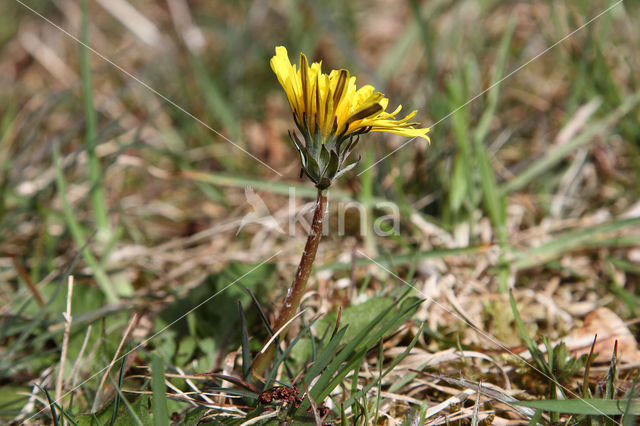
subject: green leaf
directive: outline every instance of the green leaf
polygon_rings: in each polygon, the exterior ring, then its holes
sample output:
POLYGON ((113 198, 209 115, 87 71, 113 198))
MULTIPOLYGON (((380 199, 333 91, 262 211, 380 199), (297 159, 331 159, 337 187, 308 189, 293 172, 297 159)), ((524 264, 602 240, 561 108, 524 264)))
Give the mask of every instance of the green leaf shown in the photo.
POLYGON ((216 344, 214 339, 208 337, 206 338, 200 338, 197 342, 199 351, 203 354, 198 360, 198 371, 203 372, 210 371, 213 367, 215 363, 216 351, 216 344))
MULTIPOLYGON (((331 361, 315 383, 311 391, 312 397, 315 401, 322 401, 344 378, 350 371, 357 367, 366 353, 376 342, 401 325, 413 314, 422 300, 413 297, 402 300, 410 292, 408 291, 388 308, 382 311, 374 318, 355 336, 347 341, 347 345, 334 355, 331 361)), ((305 377, 306 383, 312 383, 318 370, 314 365, 305 377)), ((303 412, 310 406, 306 400, 296 412, 303 412)))
POLYGON ((193 336, 184 336, 180 341, 175 356, 175 364, 179 367, 183 367, 190 362, 197 346, 196 338, 193 336))
MULTIPOLYGON (((267 263, 258 266, 251 264, 231 263, 218 273, 210 276, 201 284, 192 290, 184 297, 175 301, 164 309, 156 320, 155 329, 160 330, 171 324, 169 331, 175 333, 175 337, 164 339, 164 332, 160 336, 163 348, 163 355, 167 361, 173 360, 174 354, 167 357, 167 351, 171 350, 177 336, 195 334, 191 336, 197 342, 212 338, 216 348, 226 345, 233 346, 240 344, 242 319, 238 310, 238 301, 244 304, 251 303, 251 296, 243 288, 249 288, 259 299, 264 296, 272 280, 276 265, 267 263), (189 330, 189 323, 184 315, 188 311, 193 325, 193 333, 189 330)), ((180 341, 179 354, 175 359, 184 365, 190 361, 190 357, 202 355, 192 351, 191 341, 186 343, 184 348, 180 341)), ((255 310, 249 310, 246 320, 248 324, 253 324, 257 317, 255 310)), ((206 350, 212 349, 207 345, 206 350)), ((197 345, 202 352, 202 347, 197 345)))
POLYGON ((181 424, 184 426, 197 426, 204 415, 208 409, 205 407, 200 406, 194 408, 187 411, 183 420, 181 424))
MULTIPOLYGON (((120 399, 125 406, 120 408, 114 425, 117 426, 126 426, 138 424, 154 424, 154 420, 150 413, 149 407, 151 398, 147 395, 143 395, 132 403, 130 403, 121 394, 120 399)), ((79 426, 87 426, 108 425, 113 415, 113 401, 97 413, 77 415, 76 419, 79 426)))
MULTIPOLYGON (((340 326, 348 326, 345 335, 345 340, 350 340, 354 338, 374 320, 378 313, 390 308, 396 302, 393 298, 385 297, 376 297, 368 300, 358 305, 350 306, 342 310, 340 320, 340 326)), ((338 313, 335 311, 329 313, 317 322, 316 329, 318 335, 322 336, 326 330, 335 327, 338 313)))

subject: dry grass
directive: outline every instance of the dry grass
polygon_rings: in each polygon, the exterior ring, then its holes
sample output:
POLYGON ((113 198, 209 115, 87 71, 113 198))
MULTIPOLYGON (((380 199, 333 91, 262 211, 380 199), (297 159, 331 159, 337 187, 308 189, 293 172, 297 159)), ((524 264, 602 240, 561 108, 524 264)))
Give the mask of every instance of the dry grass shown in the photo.
MULTIPOLYGON (((303 248, 306 233, 299 223, 291 237, 288 226, 315 192, 298 176, 299 164, 284 135, 292 125, 285 99, 267 65, 277 43, 322 59, 325 68, 345 67, 410 110, 418 108, 423 123, 434 123, 430 148, 413 142, 363 174, 357 174, 407 141, 400 138, 369 135, 361 141, 362 164, 330 191, 330 233, 322 241, 298 333, 313 319, 345 311, 369 301, 397 296, 409 284, 424 301, 406 323, 384 337, 381 352, 375 344, 332 393, 335 421, 341 417, 339 404, 370 383, 376 384, 347 409, 345 422, 391 424, 422 418, 428 424, 462 423, 526 424, 536 410, 511 404, 512 400, 551 399, 549 381, 541 375, 517 327, 506 289, 510 287, 529 336, 567 342, 574 353, 588 352, 592 338, 583 326, 586 315, 606 306, 623 325, 612 329, 610 316, 596 324, 602 356, 561 383, 566 397, 637 398, 638 352, 636 341, 640 277, 639 47, 638 8, 629 2, 617 6, 462 109, 457 108, 607 8, 606 2, 391 2, 214 2, 130 2, 140 14, 118 15, 117 2, 90 3, 90 46, 117 66, 90 54, 90 74, 83 73, 79 43, 13 0, 0 6, 0 265, 0 422, 49 423, 48 398, 35 385, 54 391, 62 349, 67 276, 74 275, 73 321, 63 389, 76 393, 72 408, 68 396, 60 402, 77 420, 92 407, 97 389, 103 389, 102 404, 120 398, 125 415, 138 395, 150 394, 150 354, 164 358, 169 408, 184 417, 191 406, 207 407, 201 415, 243 417, 255 407, 256 387, 233 399, 228 389, 244 389, 241 381, 222 381, 209 373, 242 377, 241 329, 235 299, 242 299, 254 354, 266 332, 248 296, 242 290, 217 297, 176 326, 155 337, 168 323, 170 309, 187 310, 236 280, 252 289, 269 317, 283 296, 303 248), (363 202, 371 219, 388 213, 372 207, 382 199, 398 204, 399 233, 391 238, 360 234, 356 210, 346 216, 345 236, 337 233, 340 200, 363 202), (253 209, 246 199, 246 187, 254 188, 281 229, 241 222, 253 209), (96 116, 95 137, 88 138, 90 112, 85 105, 89 78, 96 116), (108 305, 98 277, 101 271, 120 297, 108 305), (614 389, 607 390, 614 339, 619 341, 614 389), (120 344, 135 350, 104 374, 120 344), (280 177, 220 137, 218 131, 280 173, 280 177), (96 171, 106 210, 96 204, 90 175, 96 171), (270 266, 255 279, 242 275, 268 258, 270 266), (399 363, 381 379, 380 359, 384 371, 401 356, 399 363), (289 207, 291 186, 296 188, 295 209, 289 207), (491 174, 483 175, 482 158, 488 158, 491 174), (108 227, 99 229, 100 214, 108 216, 108 227), (131 338, 120 341, 129 323, 131 338)), ((81 38, 82 8, 73 1, 26 3, 67 32, 81 38)), ((295 376, 305 365, 294 352, 290 365, 295 376)), ((564 412, 563 421, 583 421, 564 412)), ((290 384, 285 368, 278 377, 290 384)))

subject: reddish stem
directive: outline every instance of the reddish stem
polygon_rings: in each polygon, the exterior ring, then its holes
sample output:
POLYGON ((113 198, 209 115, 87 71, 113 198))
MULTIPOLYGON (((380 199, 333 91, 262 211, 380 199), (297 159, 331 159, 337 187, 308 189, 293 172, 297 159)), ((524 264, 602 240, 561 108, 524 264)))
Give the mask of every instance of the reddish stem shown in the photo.
MULTIPOLYGON (((294 317, 298 310, 302 297, 305 292, 307 282, 311 273, 322 233, 323 226, 327 201, 326 190, 318 190, 318 197, 316 201, 315 209, 310 231, 308 237, 294 280, 280 309, 279 314, 273 328, 274 332, 278 331, 282 327, 294 317)), ((274 342, 267 349, 256 357, 252 365, 251 370, 255 376, 261 377, 274 356, 276 347, 274 342)), ((283 329, 280 333, 279 339, 284 338, 287 330, 283 329)))

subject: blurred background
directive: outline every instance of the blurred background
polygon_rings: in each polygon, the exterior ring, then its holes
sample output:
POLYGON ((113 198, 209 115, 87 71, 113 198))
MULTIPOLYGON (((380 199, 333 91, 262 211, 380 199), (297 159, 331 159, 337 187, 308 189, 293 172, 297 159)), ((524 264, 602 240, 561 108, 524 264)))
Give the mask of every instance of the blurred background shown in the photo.
MULTIPOLYGON (((640 265, 640 108, 640 14, 636 1, 343 1, 53 0, 5 0, 0 6, 0 302, 0 415, 7 420, 37 412, 27 404, 34 380, 53 386, 55 365, 59 362, 69 274, 75 277, 73 300, 74 323, 67 370, 80 352, 87 361, 64 385, 67 390, 110 363, 126 329, 132 342, 148 337, 237 279, 252 290, 269 316, 293 275, 307 234, 299 224, 293 236, 256 223, 240 228, 241 218, 254 210, 246 191, 255 193, 285 230, 300 208, 314 199, 314 187, 299 176, 299 161, 286 133, 295 127, 287 100, 268 64, 276 45, 286 46, 294 64, 301 51, 328 71, 343 67, 390 98, 390 109, 418 110, 416 120, 431 128, 431 144, 386 134, 364 135, 357 150, 361 164, 332 187, 329 202, 358 201, 364 208, 346 217, 346 236, 332 232, 322 241, 307 305, 313 313, 325 313, 403 287, 390 270, 451 310, 425 303, 415 315, 443 334, 457 330, 463 343, 494 347, 450 312, 457 312, 508 346, 521 344, 512 319, 502 308, 506 289, 512 287, 531 332, 559 338, 597 307, 611 307, 623 319, 637 318, 640 265), (397 204, 399 231, 384 238, 371 233, 373 220, 389 213, 375 205, 384 200, 397 204), (354 255, 356 248, 388 269, 377 267, 366 257, 354 255)), ((227 355, 239 345, 237 299, 247 310, 250 335, 265 336, 247 292, 234 286, 144 347, 171 363, 197 372, 223 369, 227 355)))

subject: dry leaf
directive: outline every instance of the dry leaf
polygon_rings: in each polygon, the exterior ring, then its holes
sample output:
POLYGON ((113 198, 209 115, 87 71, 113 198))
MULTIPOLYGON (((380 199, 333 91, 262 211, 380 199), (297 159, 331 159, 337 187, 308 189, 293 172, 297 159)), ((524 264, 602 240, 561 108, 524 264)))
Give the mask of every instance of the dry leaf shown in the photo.
POLYGON ((635 363, 640 362, 640 352, 635 339, 624 322, 618 315, 608 308, 599 308, 585 315, 584 324, 579 328, 574 330, 567 336, 563 340, 569 350, 577 356, 589 353, 595 335, 597 334, 597 341, 594 350, 595 355, 593 361, 597 363, 610 361, 613 351, 615 341, 618 340, 618 358, 621 363, 635 363))

